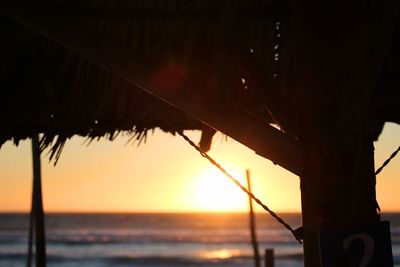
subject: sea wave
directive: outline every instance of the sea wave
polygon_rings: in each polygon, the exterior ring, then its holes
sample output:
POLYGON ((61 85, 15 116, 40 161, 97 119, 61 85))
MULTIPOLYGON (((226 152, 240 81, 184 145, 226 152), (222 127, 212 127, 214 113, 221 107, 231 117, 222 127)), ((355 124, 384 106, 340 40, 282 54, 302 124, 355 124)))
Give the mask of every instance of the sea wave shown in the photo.
MULTIPOLYGON (((79 246, 83 245, 104 244, 102 245, 111 244, 131 244, 142 245, 161 244, 165 245, 180 244, 205 244, 226 245, 231 244, 236 245, 249 244, 250 240, 245 239, 225 238, 204 238, 200 239, 192 238, 163 237, 132 237, 124 237, 102 236, 92 236, 88 237, 74 237, 52 238, 48 238, 46 243, 50 244, 70 246, 79 246)), ((261 241, 258 243, 271 246, 278 245, 289 245, 296 244, 295 240, 286 241, 280 240, 269 240, 265 241, 261 241)))
MULTIPOLYGON (((178 214, 112 215, 51 215, 46 220, 47 227, 46 232, 48 260, 53 267, 73 267, 77 266, 94 267, 108 267, 147 266, 158 267, 187 266, 236 267, 251 266, 252 252, 247 214, 241 215, 182 215, 178 214)), ((27 257, 28 217, 19 215, 7 215, 0 218, 0 267, 24 266, 27 257)), ((257 232, 260 248, 274 248, 277 266, 302 266, 302 248, 288 231, 280 225, 276 225, 264 217, 258 217, 257 232)), ((391 232, 394 259, 396 266, 400 263, 400 214, 392 215, 391 232)), ((290 215, 285 219, 292 220, 291 225, 295 225, 300 217, 296 215, 290 215)))
MULTIPOLYGON (((46 256, 49 263, 64 263, 80 261, 91 262, 100 262, 104 264, 109 264, 109 266, 124 265, 133 264, 133 266, 137 265, 154 266, 158 265, 185 266, 210 266, 218 264, 230 264, 241 263, 253 260, 252 255, 245 255, 222 258, 201 258, 195 257, 173 256, 145 256, 141 257, 139 256, 135 257, 129 256, 119 256, 105 257, 100 255, 97 257, 86 257, 82 258, 78 257, 69 257, 61 255, 50 255, 46 256)), ((27 255, 24 253, 0 253, 0 261, 23 261, 27 260, 27 255)), ((303 261, 303 254, 288 254, 286 255, 280 255, 275 258, 277 259, 286 260, 303 261)))

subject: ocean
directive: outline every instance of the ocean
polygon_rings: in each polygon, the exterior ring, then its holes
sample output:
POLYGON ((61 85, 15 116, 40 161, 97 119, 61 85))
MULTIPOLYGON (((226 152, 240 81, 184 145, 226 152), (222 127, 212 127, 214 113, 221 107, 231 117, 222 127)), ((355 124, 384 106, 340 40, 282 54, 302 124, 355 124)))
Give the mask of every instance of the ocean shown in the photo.
MULTIPOLYGON (((234 213, 216 213, 208 214, 204 213, 184 214, 53 214, 46 214, 46 230, 48 266, 53 267, 70 267, 75 266, 104 267, 108 266, 123 267, 129 266, 134 267, 144 266, 163 267, 181 266, 194 267, 200 266, 223 267, 247 267, 254 266, 250 241, 248 214, 234 213)), ((256 214, 257 234, 261 256, 266 248, 274 249, 276 267, 298 267, 303 266, 302 247, 287 230, 266 214, 256 214)), ((27 254, 27 242, 29 219, 28 214, 0 214, 0 267, 9 267, 26 266, 27 254)), ((389 219, 391 223, 392 246, 396 266, 400 266, 400 214, 386 214, 384 218, 389 219)), ((301 218, 299 214, 285 214, 281 216, 294 228, 301 226, 301 218)))

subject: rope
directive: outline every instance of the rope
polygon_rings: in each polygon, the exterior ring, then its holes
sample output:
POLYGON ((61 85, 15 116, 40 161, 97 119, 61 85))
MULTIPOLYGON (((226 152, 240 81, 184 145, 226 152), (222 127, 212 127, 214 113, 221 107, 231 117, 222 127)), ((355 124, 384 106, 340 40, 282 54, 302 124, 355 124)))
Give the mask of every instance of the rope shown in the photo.
POLYGON ((398 153, 400 150, 400 145, 391 155, 385 162, 384 160, 384 163, 376 170, 375 175, 378 175, 390 162, 398 153))
POLYGON ((295 230, 274 212, 268 208, 265 204, 252 193, 248 191, 246 187, 245 187, 225 169, 205 152, 197 145, 187 136, 182 132, 176 132, 193 147, 205 158, 216 167, 226 176, 233 182, 244 192, 259 205, 288 230, 292 233, 296 240, 301 244, 303 242, 295 235, 295 230))

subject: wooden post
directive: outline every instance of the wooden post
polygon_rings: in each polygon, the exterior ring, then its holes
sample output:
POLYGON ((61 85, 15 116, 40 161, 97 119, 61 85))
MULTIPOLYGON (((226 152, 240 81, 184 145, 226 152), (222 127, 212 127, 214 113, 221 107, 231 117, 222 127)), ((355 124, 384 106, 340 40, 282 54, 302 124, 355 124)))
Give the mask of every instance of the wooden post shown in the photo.
POLYGON ((35 197, 34 186, 32 186, 31 206, 31 211, 29 215, 29 225, 28 244, 27 263, 27 267, 31 267, 32 263, 32 257, 33 241, 33 237, 34 219, 34 203, 36 202, 35 197))
MULTIPOLYGON (((394 17, 391 13, 398 10, 396 1, 381 1, 367 6, 367 1, 333 1, 328 4, 316 0, 294 1, 293 14, 293 44, 296 60, 293 77, 293 89, 298 107, 299 132, 306 151, 305 160, 306 164, 301 177, 301 191, 304 234, 304 259, 306 267, 336 266, 357 266, 357 264, 348 264, 349 259, 355 252, 346 249, 344 239, 335 240, 335 235, 354 229, 360 232, 364 225, 379 225, 379 216, 376 210, 374 158, 371 111, 376 85, 385 57, 394 17), (321 236, 328 232, 333 233, 323 243, 321 236), (325 257, 333 254, 340 254, 342 257, 325 257)), ((371 264, 367 266, 385 266, 371 264)))
POLYGON ((41 175, 40 149, 39 144, 39 139, 38 134, 32 138, 32 145, 33 167, 33 186, 32 211, 31 211, 34 215, 35 234, 36 260, 36 267, 46 267, 46 260, 45 237, 45 225, 43 207, 42 198, 41 175))
POLYGON ((266 249, 265 252, 265 267, 274 267, 274 250, 272 249, 266 249))
MULTIPOLYGON (((261 267, 260 263, 260 259, 258 245, 256 234, 255 215, 254 215, 252 199, 249 196, 249 212, 250 224, 250 228, 252 244, 254 252, 255 267, 261 267)), ((251 194, 251 188, 250 173, 248 169, 247 168, 246 173, 248 190, 251 194)))

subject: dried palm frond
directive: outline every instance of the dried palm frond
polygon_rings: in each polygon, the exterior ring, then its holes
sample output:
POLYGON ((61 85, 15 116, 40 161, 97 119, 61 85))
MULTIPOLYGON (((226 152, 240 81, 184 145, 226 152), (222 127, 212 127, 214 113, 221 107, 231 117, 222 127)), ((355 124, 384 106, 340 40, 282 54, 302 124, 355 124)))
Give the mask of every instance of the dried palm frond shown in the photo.
MULTIPOLYGON (((251 112, 264 117, 267 121, 274 121, 267 111, 272 112, 274 118, 283 126, 291 128, 289 102, 285 101, 283 86, 277 86, 274 81, 274 70, 271 64, 273 53, 273 40, 271 33, 275 21, 283 17, 286 7, 266 0, 258 1, 166 0, 160 1, 118 0, 87 1, 54 0, 46 2, 49 12, 75 20, 109 36, 113 41, 129 45, 138 61, 150 65, 156 62, 175 63, 197 72, 213 81, 215 85, 212 93, 251 112)), ((36 133, 43 133, 41 141, 42 148, 52 145, 52 156, 58 156, 65 141, 76 134, 94 139, 103 136, 113 139, 120 131, 127 131, 140 140, 151 129, 158 127, 172 133, 186 129, 205 129, 210 133, 206 126, 159 100, 144 93, 119 77, 4 16, 0 16, 0 34, 8 37, 0 39, 0 87, 3 93, 4 101, 0 108, 0 122, 3 126, 0 136, 0 144, 12 138, 15 143, 36 133)))

